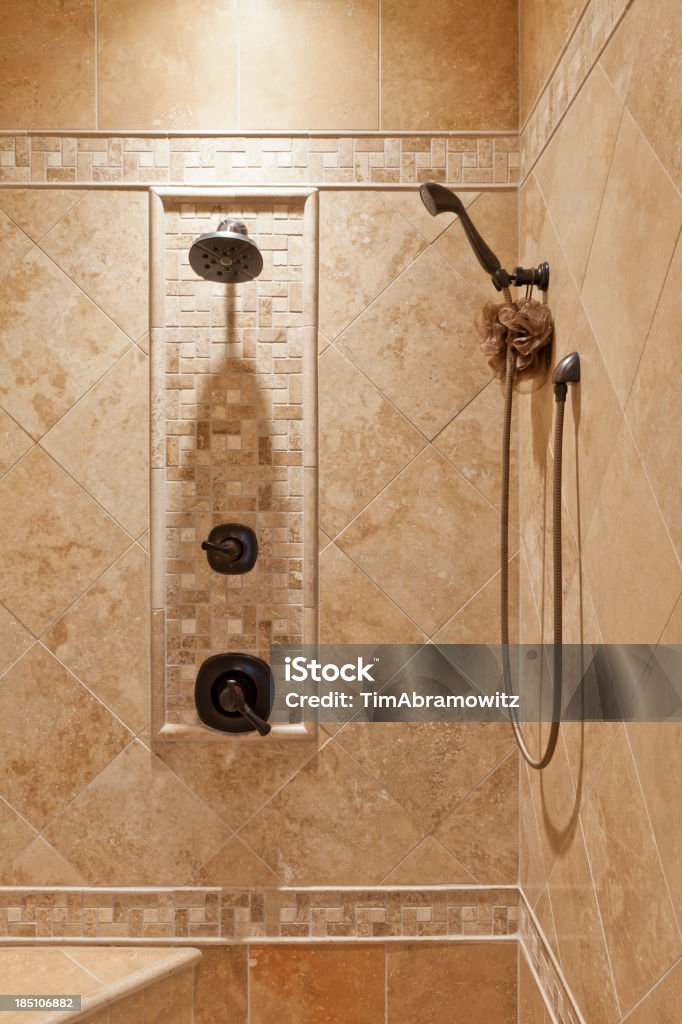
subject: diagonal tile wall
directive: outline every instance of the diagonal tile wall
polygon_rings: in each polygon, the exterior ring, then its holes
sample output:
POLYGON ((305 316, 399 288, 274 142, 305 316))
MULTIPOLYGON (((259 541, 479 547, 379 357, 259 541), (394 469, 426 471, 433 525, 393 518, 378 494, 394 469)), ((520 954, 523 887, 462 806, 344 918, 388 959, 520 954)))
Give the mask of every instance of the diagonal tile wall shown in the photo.
MULTIPOLYGON (((147 201, 145 192, 9 189, 0 193, 0 209, 9 241, 1 287, 0 342, 12 376, 0 383, 1 442, 0 698, 17 737, 4 751, 0 790, 0 882, 7 884, 177 885, 394 884, 513 882, 517 874, 514 835, 516 764, 509 735, 490 726, 416 727, 369 734, 358 725, 302 742, 274 746, 161 743, 152 750, 148 732, 148 474, 147 201), (492 833, 501 839, 493 860, 487 851, 492 833), (419 759, 418 780, 407 768, 419 759), (20 757, 29 771, 13 773, 20 757)), ((486 432, 476 413, 499 416, 499 403, 476 346, 471 319, 487 291, 471 267, 458 272, 458 226, 427 219, 416 194, 342 191, 322 194, 321 252, 320 419, 322 523, 321 626, 326 640, 422 641, 436 634, 451 641, 488 639, 496 626, 496 468, 473 465, 462 438, 486 432), (424 530, 438 538, 428 565, 415 564, 411 587, 396 566, 407 544, 421 543, 424 530), (416 358, 409 345, 415 332, 424 338, 431 361, 416 358), (465 312, 454 313, 453 290, 465 312)), ((514 235, 514 194, 466 193, 478 219, 487 220, 493 244, 507 250, 514 235)))
MULTIPOLYGON (((520 192, 520 228, 527 258, 539 252, 551 261, 553 280, 549 298, 557 316, 557 358, 576 348, 581 354, 583 371, 579 401, 567 406, 566 465, 574 468, 565 478, 566 632, 577 642, 681 644, 680 424, 676 369, 680 364, 678 313, 682 258, 682 200, 679 171, 679 76, 671 72, 671 55, 682 31, 680 5, 634 0, 597 62, 584 68, 587 78, 545 149, 529 155, 520 192)), ((575 724, 564 726, 556 760, 540 778, 522 768, 520 794, 520 878, 524 892, 587 1022, 674 1020, 680 1012, 675 967, 682 952, 679 852, 681 846, 679 724, 575 724)), ((551 474, 548 401, 523 402, 521 413, 522 639, 548 636, 549 581, 540 569, 547 547, 545 499, 551 474)))

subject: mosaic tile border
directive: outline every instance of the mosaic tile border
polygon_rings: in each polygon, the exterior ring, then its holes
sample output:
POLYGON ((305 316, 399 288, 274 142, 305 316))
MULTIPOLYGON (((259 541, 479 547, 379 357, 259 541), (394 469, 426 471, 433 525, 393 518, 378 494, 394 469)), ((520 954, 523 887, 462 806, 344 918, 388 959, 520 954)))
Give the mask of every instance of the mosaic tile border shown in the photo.
MULTIPOLYGON (((317 642, 317 419, 316 415, 318 191, 310 188, 169 188, 150 191, 151 385, 152 726, 154 740, 234 741, 236 736, 207 729, 197 721, 193 693, 197 666, 207 655, 225 650, 246 650, 266 658, 271 640, 317 642), (263 250, 266 269, 262 277, 233 296, 195 277, 187 263, 188 242, 224 213, 246 217, 263 250), (224 580, 214 581, 198 548, 198 533, 229 517, 222 509, 229 495, 244 520, 261 534, 261 554, 252 579, 236 578, 228 592, 224 580), (182 631, 185 619, 191 622, 188 645, 182 631), (209 336, 197 340, 197 328, 209 336)), ((275 725, 272 738, 304 738, 316 733, 313 724, 275 725)), ((238 736, 240 742, 254 741, 255 733, 238 736)))
POLYGON ((462 134, 406 135, 376 133, 353 136, 264 136, 226 135, 222 136, 116 135, 27 133, 0 136, 0 183, 49 184, 244 184, 417 184, 428 179, 469 186, 510 185, 517 183, 519 162, 517 134, 501 135, 462 134))
POLYGON ((533 969, 543 997, 557 1024, 586 1024, 565 981, 543 932, 522 894, 519 909, 518 936, 524 953, 533 969))
POLYGON ((561 56, 520 132, 520 184, 524 181, 552 136, 633 0, 590 0, 577 23, 561 56))
POLYGON ((146 889, 69 888, 35 889, 0 888, 0 942, 6 944, 31 940, 176 941, 241 943, 259 940, 374 940, 399 939, 516 938, 520 895, 516 887, 454 887, 341 889, 273 889, 255 890, 210 888, 146 889))

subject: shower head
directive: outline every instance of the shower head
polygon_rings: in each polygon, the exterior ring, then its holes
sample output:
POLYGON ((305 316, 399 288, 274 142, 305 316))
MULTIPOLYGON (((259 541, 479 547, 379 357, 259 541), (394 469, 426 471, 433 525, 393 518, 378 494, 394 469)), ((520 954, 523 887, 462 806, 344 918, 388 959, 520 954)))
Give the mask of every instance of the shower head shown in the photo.
POLYGON ((434 216, 444 212, 451 212, 458 216, 476 257, 482 268, 490 275, 501 269, 501 264, 498 258, 481 237, 470 218, 460 198, 446 187, 436 183, 429 182, 421 185, 420 194, 423 203, 429 213, 434 216))
POLYGON ((218 226, 217 231, 200 235, 191 246, 189 253, 190 266, 198 276, 214 282, 232 284, 237 284, 252 280, 261 273, 263 266, 263 258, 256 244, 248 235, 247 228, 242 222, 234 220, 224 220, 218 226))
POLYGON ((470 218, 460 198, 445 186, 432 182, 427 182, 420 186, 420 197, 427 211, 433 216, 446 212, 456 214, 460 221, 478 262, 485 272, 491 276, 495 288, 500 291, 512 285, 533 285, 542 291, 546 291, 549 283, 549 265, 545 262, 534 268, 525 269, 518 266, 511 274, 501 267, 500 260, 481 237, 470 218))

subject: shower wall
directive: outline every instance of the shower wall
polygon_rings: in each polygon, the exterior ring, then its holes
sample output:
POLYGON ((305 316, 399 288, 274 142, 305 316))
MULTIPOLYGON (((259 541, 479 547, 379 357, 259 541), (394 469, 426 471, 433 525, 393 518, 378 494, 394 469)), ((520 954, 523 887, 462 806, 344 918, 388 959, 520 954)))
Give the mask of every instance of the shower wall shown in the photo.
MULTIPOLYGON (((515 883, 517 876, 517 760, 508 730, 494 726, 350 726, 315 740, 152 744, 149 732, 148 464, 148 184, 323 183, 320 199, 320 626, 322 640, 344 642, 496 641, 499 393, 477 351, 472 319, 490 291, 456 224, 427 217, 416 192, 421 179, 446 180, 461 188, 479 227, 509 265, 516 257, 516 3, 490 4, 496 15, 486 18, 479 2, 460 4, 467 32, 456 31, 449 4, 381 2, 355 2, 137 4, 108 0, 83 0, 54 1, 28 33, 24 3, 9 3, 7 22, 14 31, 0 75, 0 178, 1 188, 0 344, 7 370, 0 384, 2 471, 0 486, 1 707, 7 740, 0 751, 0 883, 6 885, 237 886, 515 883), (401 129, 452 131, 447 135, 393 134, 401 129)), ((168 912, 154 903, 144 923, 137 903, 100 906, 86 927, 140 931, 168 912)), ((468 935, 492 926, 493 908, 475 902, 453 914, 468 935)), ((202 892, 194 909, 185 934, 211 935, 214 906, 202 892)))
MULTIPOLYGON (((524 131, 519 233, 523 259, 548 258, 553 271, 549 299, 557 322, 557 359, 575 348, 582 359, 582 381, 567 402, 564 454, 564 564, 565 640, 572 643, 682 643, 680 476, 679 372, 682 368, 678 310, 682 263, 682 162, 680 146, 681 86, 675 70, 682 42, 682 12, 677 2, 634 0, 600 55, 605 38, 580 53, 585 81, 564 115, 557 81, 572 82, 562 61, 549 86, 553 99, 542 98, 524 131), (536 145, 538 112, 544 109, 559 127, 546 145, 536 145)), ((679 854, 682 844, 680 749, 682 734, 678 725, 573 724, 564 724, 555 760, 541 775, 522 769, 520 792, 520 876, 523 887, 587 1021, 616 1022, 625 1017, 633 1024, 677 1019, 682 992, 680 925, 682 921, 679 854)), ((521 638, 551 640, 551 392, 546 390, 520 403, 521 638)), ((538 68, 552 64, 558 42, 525 5, 531 24, 522 25, 522 82, 532 82, 538 68)), ((586 42, 598 32, 594 26, 576 32, 586 42)))

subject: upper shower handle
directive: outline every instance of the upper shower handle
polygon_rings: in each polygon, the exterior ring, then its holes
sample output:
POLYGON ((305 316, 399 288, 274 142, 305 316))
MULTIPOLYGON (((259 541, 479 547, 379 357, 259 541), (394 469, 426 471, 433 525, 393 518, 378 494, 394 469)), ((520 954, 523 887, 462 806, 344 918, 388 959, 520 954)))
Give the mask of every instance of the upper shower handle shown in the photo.
POLYGON ((500 260, 483 239, 470 218, 460 198, 448 188, 437 183, 428 182, 421 185, 420 194, 423 203, 431 215, 435 216, 443 212, 452 212, 458 216, 478 261, 482 268, 491 276, 501 269, 500 260))

